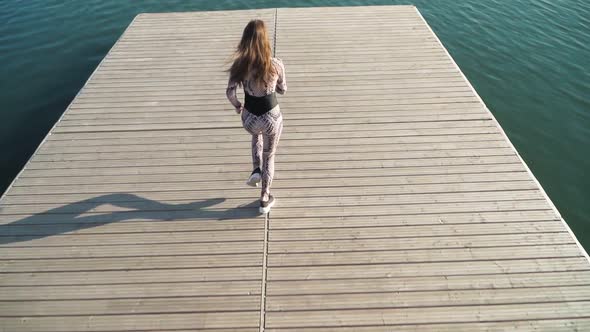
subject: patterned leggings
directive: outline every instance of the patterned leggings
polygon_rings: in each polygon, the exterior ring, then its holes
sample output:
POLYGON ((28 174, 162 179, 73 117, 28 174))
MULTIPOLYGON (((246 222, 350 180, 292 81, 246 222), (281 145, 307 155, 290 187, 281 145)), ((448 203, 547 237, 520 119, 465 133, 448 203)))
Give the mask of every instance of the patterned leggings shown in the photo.
POLYGON ((242 113, 242 122, 243 126, 252 136, 252 153, 253 169, 260 168, 262 173, 262 185, 261 200, 267 200, 270 193, 270 188, 274 174, 274 159, 277 146, 282 132, 283 124, 282 114, 278 105, 276 107, 261 116, 257 116, 245 110, 242 113))

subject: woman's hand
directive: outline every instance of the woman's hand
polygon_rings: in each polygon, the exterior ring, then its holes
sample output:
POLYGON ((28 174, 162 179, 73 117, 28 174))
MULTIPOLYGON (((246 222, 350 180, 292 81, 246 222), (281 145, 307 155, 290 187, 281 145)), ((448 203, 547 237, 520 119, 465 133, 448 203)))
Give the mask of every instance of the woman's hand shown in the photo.
POLYGON ((238 106, 240 107, 236 107, 235 110, 237 114, 241 114, 243 112, 244 108, 243 106, 238 106))

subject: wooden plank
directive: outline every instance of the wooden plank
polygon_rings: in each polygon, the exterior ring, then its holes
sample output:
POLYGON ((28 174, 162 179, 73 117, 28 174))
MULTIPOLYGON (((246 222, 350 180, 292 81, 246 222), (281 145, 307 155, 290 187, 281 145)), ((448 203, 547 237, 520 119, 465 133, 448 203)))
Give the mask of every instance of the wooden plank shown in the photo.
POLYGON ((178 314, 155 314, 135 315, 131 314, 123 315, 70 316, 64 316, 28 317, 24 320, 20 318, 0 318, 0 325, 11 331, 54 331, 58 329, 62 331, 114 331, 118 330, 137 331, 156 328, 162 331, 173 329, 192 329, 245 328, 258 326, 259 318, 259 312, 214 312, 198 313, 193 312, 178 314))
POLYGON ((503 274, 537 272, 570 271, 587 271, 586 260, 583 256, 572 258, 548 258, 515 260, 511 259, 505 260, 490 260, 462 262, 439 262, 417 263, 405 263, 401 269, 399 264, 348 265, 334 266, 292 267, 281 267, 269 268, 267 276, 270 283, 276 280, 308 280, 331 279, 356 279, 361 278, 370 279, 375 278, 408 277, 419 275, 426 276, 441 276, 483 274, 503 274))
POLYGON ((557 287, 538 287, 533 291, 529 288, 513 288, 501 289, 441 291, 375 293, 365 294, 340 294, 318 295, 278 296, 269 297, 266 312, 285 312, 301 310, 336 310, 371 309, 421 307, 429 308, 433 307, 491 305, 502 304, 537 303, 552 303, 558 301, 590 301, 590 285, 564 286, 557 287))
POLYGON ((317 218, 301 218, 292 216, 274 217, 269 229, 303 229, 326 228, 357 227, 401 226, 412 225, 460 224, 473 224, 505 222, 503 223, 529 221, 540 221, 559 220, 559 217, 552 211, 544 209, 543 210, 509 211, 500 211, 452 213, 439 213, 415 215, 410 216, 404 215, 389 215, 349 216, 315 217, 317 218))
MULTIPOLYGON (((268 253, 275 254, 318 253, 352 252, 354 251, 365 252, 367 256, 372 256, 372 252, 387 250, 407 250, 453 248, 457 249, 466 248, 510 247, 514 250, 519 250, 518 247, 525 246, 573 244, 567 232, 549 232, 545 233, 488 234, 432 236, 409 237, 367 238, 356 239, 316 240, 274 241, 269 243, 268 253)), ((290 260, 293 256, 283 257, 290 260)))
POLYGON ((269 256, 268 267, 291 267, 300 266, 304 267, 325 266, 383 264, 401 264, 419 262, 456 262, 477 260, 508 259, 530 259, 554 257, 577 257, 582 255, 578 248, 575 244, 567 244, 563 245, 543 245, 526 247, 522 246, 516 250, 512 247, 472 248, 433 249, 387 250, 373 251, 369 253, 362 250, 347 252, 301 253, 274 254, 269 256))
POLYGON ((428 330, 446 332, 498 331, 521 331, 525 330, 552 331, 568 331, 585 330, 590 328, 590 318, 569 317, 564 319, 544 319, 540 320, 532 319, 486 322, 437 323, 404 324, 399 324, 384 326, 373 325, 369 326, 339 327, 312 327, 282 328, 278 329, 270 328, 265 330, 271 332, 292 332, 296 331, 311 332, 389 332, 393 329, 400 332, 412 332, 428 330))
MULTIPOLYGON (((411 216, 421 214, 434 214, 466 212, 481 212, 519 210, 521 211, 551 209, 545 200, 532 200, 526 201, 502 202, 504 201, 492 202, 462 203, 436 204, 419 206, 408 205, 390 206, 385 205, 381 206, 371 206, 372 215, 406 215, 411 216)), ((311 209, 308 207, 293 207, 279 208, 275 209, 275 215, 278 217, 292 216, 296 213, 300 218, 333 216, 365 216, 367 212, 354 206, 330 206, 326 207, 315 207, 311 209)))
MULTIPOLYGON (((9 246, 0 247, 0 251, 2 258, 7 260, 30 259, 41 259, 45 258, 49 259, 60 258, 94 258, 117 257, 138 257, 156 255, 166 256, 183 255, 207 255, 263 253, 263 241, 232 241, 230 242, 217 242, 197 243, 193 242, 136 244, 102 245, 60 246, 51 246, 45 247, 41 250, 37 247, 20 245, 17 250, 9 246)), ((142 231, 146 232, 151 231, 149 227, 144 231, 145 226, 137 223, 129 223, 129 228, 136 227, 136 231, 142 231)), ((184 227, 189 231, 194 223, 184 227)), ((55 229, 51 229, 55 235, 55 229)), ((58 230, 60 226, 55 226, 58 230)), ((114 223, 112 226, 119 225, 114 223)), ((83 231, 78 230, 79 233, 83 231)))
POLYGON ((79 315, 129 314, 172 313, 177 313, 189 311, 202 312, 221 312, 252 311, 259 310, 260 301, 258 296, 217 296, 213 297, 186 297, 150 298, 138 300, 134 299, 112 299, 102 300, 94 298, 90 300, 61 300, 57 301, 47 300, 32 303, 28 301, 22 301, 0 302, 0 312, 5 316, 18 316, 25 312, 29 312, 29 317, 42 316, 68 316, 74 309, 79 315))
POLYGON ((552 287, 574 285, 587 285, 590 278, 590 270, 578 272, 558 272, 498 274, 492 274, 448 276, 422 276, 377 278, 368 280, 363 278, 355 279, 329 280, 275 281, 267 285, 267 294, 272 297, 289 295, 340 294, 384 293, 399 292, 446 291, 477 289, 502 289, 535 287, 552 287))
POLYGON ((144 299, 140 301, 133 299, 112 299, 104 300, 94 299, 90 300, 44 301, 36 302, 32 307, 30 302, 0 302, 0 310, 4 316, 19 316, 26 311, 30 312, 29 317, 41 316, 104 315, 167 313, 195 312, 202 313, 218 312, 223 313, 242 311, 254 311, 259 310, 260 303, 259 296, 226 296, 222 297, 176 297, 144 299))
POLYGON ((71 246, 86 245, 139 244, 187 242, 200 243, 228 242, 233 241, 258 241, 263 239, 264 230, 230 230, 226 231, 209 231, 183 232, 177 233, 171 232, 128 234, 79 234, 75 235, 65 234, 58 234, 50 237, 30 235, 12 236, 6 236, 1 238, 1 246, 15 242, 20 242, 19 245, 34 246, 43 246, 52 245, 57 246, 66 244, 71 246))
POLYGON ((96 300, 131 299, 135 299, 136 305, 139 298, 143 302, 152 299, 168 299, 169 306, 172 299, 180 301, 185 297, 191 297, 194 302, 202 304, 193 308, 201 308, 207 302, 214 306, 223 304, 218 297, 225 297, 227 307, 217 311, 230 311, 234 305, 239 305, 241 310, 259 310, 259 297, 258 304, 252 303, 260 292, 261 283, 255 280, 251 281, 179 282, 167 282, 163 280, 158 283, 133 284, 125 283, 78 285, 56 285, 46 286, 42 285, 28 286, 11 286, 0 294, 0 307, 3 301, 37 301, 41 308, 45 307, 41 301, 87 300, 89 302, 96 300), (245 303, 251 303, 248 308, 243 307, 245 303))
POLYGON ((256 281, 260 286, 261 267, 231 267, 227 268, 189 268, 167 269, 137 270, 96 271, 88 272, 61 272, 39 273, 18 273, 0 274, 0 281, 5 287, 26 286, 80 285, 131 284, 136 283, 140 284, 162 282, 209 282, 210 287, 215 287, 214 285, 220 281, 256 281))
POLYGON ((424 314, 424 308, 412 308, 349 310, 304 311, 282 312, 267 312, 266 320, 268 328, 299 327, 314 327, 371 325, 378 321, 382 325, 393 325, 408 324, 468 322, 532 319, 553 319, 575 317, 586 317, 590 301, 573 302, 509 304, 479 306, 433 307, 428 309, 428 315, 424 314))
POLYGON ((270 233, 270 241, 311 240, 330 240, 380 238, 390 238, 442 236, 461 236, 477 234, 483 235, 488 234, 529 233, 553 231, 564 231, 559 226, 559 221, 557 221, 538 223, 533 222, 505 223, 484 223, 450 224, 440 223, 437 225, 408 225, 406 226, 354 227, 306 229, 279 229, 275 230, 270 233))
POLYGON ((101 270, 107 268, 110 270, 138 270, 160 268, 160 269, 187 268, 206 268, 262 266, 262 256, 260 253, 256 254, 242 254, 234 253, 226 255, 188 255, 184 254, 171 256, 166 256, 159 254, 153 256, 133 257, 84 258, 50 259, 45 258, 41 259, 17 260, 0 260, 0 273, 36 272, 90 271, 101 270))

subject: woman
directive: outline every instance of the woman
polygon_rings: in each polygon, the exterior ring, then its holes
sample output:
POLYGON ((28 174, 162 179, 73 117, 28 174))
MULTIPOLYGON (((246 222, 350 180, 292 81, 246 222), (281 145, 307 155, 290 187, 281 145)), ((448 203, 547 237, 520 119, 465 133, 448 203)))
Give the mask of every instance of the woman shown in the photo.
POLYGON ((283 118, 276 97, 276 92, 284 94, 287 89, 284 66, 281 60, 273 57, 267 31, 263 21, 256 19, 249 22, 243 32, 242 38, 233 57, 233 63, 229 70, 229 81, 226 93, 229 100, 241 116, 243 126, 252 136, 252 150, 253 170, 246 184, 256 187, 262 181, 262 187, 260 201, 260 213, 268 213, 275 202, 275 198, 269 193, 274 173, 274 159, 275 153, 283 127, 283 118), (236 95, 237 87, 243 87, 245 95, 245 104, 241 104, 236 95))

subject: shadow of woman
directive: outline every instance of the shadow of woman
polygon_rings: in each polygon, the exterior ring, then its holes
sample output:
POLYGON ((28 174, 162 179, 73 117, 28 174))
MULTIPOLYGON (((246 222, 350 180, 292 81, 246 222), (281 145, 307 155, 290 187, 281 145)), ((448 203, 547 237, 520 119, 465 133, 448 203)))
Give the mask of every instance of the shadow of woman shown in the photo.
POLYGON ((144 198, 133 194, 123 193, 103 195, 72 203, 49 210, 9 223, 0 225, 0 244, 5 244, 26 241, 104 225, 110 223, 128 220, 147 220, 159 222, 194 219, 223 221, 224 220, 251 218, 259 215, 256 205, 257 201, 231 209, 206 209, 226 201, 225 198, 217 198, 183 204, 168 204, 144 198), (106 204, 121 207, 129 210, 125 210, 105 213, 92 212, 98 207, 106 204))

